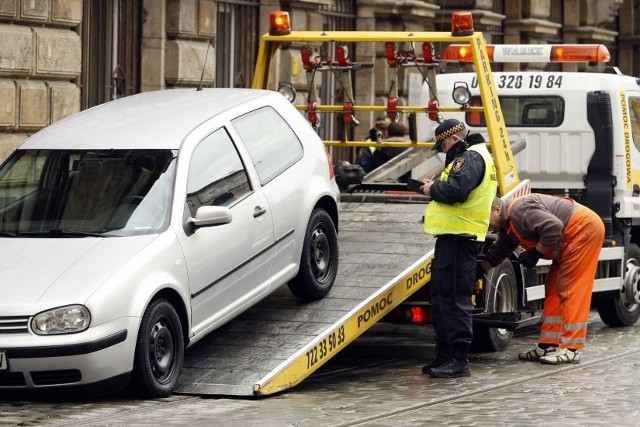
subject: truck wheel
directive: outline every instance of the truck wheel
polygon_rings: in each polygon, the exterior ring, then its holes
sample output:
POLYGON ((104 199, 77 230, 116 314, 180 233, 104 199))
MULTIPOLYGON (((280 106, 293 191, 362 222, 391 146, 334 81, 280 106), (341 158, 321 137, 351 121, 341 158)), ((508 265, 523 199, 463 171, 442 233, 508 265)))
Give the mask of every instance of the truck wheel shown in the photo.
POLYGON ((145 310, 138 335, 135 353, 132 385, 141 394, 148 397, 164 397, 170 395, 177 383, 183 362, 184 354, 184 342, 182 326, 178 315, 171 303, 164 299, 159 299, 152 302, 145 310))
POLYGON ((307 228, 303 245, 299 271, 296 277, 288 283, 290 291, 296 296, 306 300, 314 300, 324 297, 330 291, 336 278, 338 266, 338 242, 336 229, 331 216, 323 209, 315 209, 312 213, 307 228))
MULTIPOLYGON (((499 265, 485 274, 485 282, 487 299, 485 313, 511 313, 515 311, 517 306, 516 276, 512 265, 509 260, 505 260, 499 265)), ((474 326, 474 336, 472 344, 472 350, 479 352, 489 352, 502 351, 507 347, 513 336, 513 331, 501 328, 494 328, 474 326)))
POLYGON ((640 317, 640 247, 636 244, 630 244, 626 252, 626 269, 622 289, 616 297, 612 298, 607 295, 594 294, 594 301, 600 316, 603 322, 611 326, 632 326, 640 317))

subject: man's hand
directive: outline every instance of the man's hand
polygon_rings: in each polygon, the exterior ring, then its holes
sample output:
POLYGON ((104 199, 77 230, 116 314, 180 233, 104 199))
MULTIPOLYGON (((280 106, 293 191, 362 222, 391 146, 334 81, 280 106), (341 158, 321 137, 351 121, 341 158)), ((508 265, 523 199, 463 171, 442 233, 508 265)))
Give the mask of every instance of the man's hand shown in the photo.
POLYGON ((433 175, 430 179, 428 178, 424 179, 423 181, 424 185, 420 188, 423 193, 428 196, 430 196, 430 189, 434 182, 434 177, 433 175))
POLYGON ((539 260, 543 256, 535 247, 527 250, 521 253, 518 258, 519 262, 527 268, 534 268, 539 260))

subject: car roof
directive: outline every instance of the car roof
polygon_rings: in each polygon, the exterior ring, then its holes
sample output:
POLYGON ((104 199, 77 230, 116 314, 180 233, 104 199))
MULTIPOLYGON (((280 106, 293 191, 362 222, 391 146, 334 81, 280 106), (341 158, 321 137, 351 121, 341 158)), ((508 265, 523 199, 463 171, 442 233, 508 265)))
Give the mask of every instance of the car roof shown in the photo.
POLYGON ((197 91, 193 89, 169 89, 150 92, 145 92, 102 104, 73 115, 49 126, 30 137, 21 145, 20 149, 178 149, 186 135, 201 123, 232 108, 243 104, 260 97, 276 93, 272 91, 248 89, 228 89, 220 88, 197 91))

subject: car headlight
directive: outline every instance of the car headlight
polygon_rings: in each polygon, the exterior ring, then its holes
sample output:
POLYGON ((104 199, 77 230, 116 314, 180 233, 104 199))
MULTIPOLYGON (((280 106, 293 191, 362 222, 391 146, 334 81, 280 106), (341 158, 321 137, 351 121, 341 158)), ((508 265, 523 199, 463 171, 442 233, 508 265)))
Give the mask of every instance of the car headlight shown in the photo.
POLYGON ((89 327, 91 316, 89 311, 85 306, 79 305, 71 305, 44 311, 34 316, 31 322, 31 327, 33 332, 38 335, 68 334, 81 332, 85 330, 89 327))

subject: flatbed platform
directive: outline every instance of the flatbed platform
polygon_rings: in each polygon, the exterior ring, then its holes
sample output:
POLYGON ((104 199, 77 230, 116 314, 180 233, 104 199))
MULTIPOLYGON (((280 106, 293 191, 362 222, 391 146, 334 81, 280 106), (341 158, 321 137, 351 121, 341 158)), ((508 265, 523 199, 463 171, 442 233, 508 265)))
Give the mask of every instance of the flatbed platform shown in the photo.
POLYGON ((186 394, 252 396, 272 394, 296 385, 336 354, 426 282, 435 239, 423 232, 421 220, 425 207, 425 203, 364 203, 349 202, 341 204, 341 221, 339 227, 340 257, 338 276, 331 292, 324 299, 304 304, 292 295, 285 286, 257 305, 208 336, 187 350, 182 374, 176 392, 186 394))

